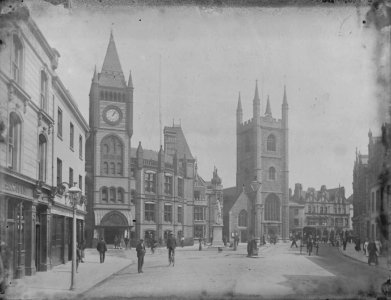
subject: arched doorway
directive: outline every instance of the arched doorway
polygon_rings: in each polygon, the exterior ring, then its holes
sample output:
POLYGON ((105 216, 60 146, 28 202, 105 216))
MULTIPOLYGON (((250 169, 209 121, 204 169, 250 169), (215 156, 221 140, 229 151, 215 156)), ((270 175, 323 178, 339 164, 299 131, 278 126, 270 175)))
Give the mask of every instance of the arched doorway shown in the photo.
POLYGON ((104 238, 107 244, 113 244, 116 236, 119 238, 124 237, 124 233, 129 227, 126 217, 122 214, 122 213, 114 211, 116 212, 111 212, 106 214, 102 219, 100 225, 102 229, 103 227, 103 232, 104 238))

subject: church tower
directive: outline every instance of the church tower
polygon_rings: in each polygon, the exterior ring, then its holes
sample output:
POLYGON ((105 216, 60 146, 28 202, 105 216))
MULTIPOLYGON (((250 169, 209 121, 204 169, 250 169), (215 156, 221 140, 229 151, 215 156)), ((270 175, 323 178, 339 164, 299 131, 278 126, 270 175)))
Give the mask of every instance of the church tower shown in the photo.
POLYGON ((275 236, 283 240, 289 238, 289 191, 288 124, 288 106, 285 86, 284 89, 281 119, 273 118, 270 97, 267 97, 265 114, 261 116, 261 101, 256 83, 253 101, 253 112, 251 120, 243 121, 242 103, 239 97, 236 114, 237 148, 237 163, 236 190, 238 194, 244 189, 249 199, 247 212, 248 218, 248 236, 259 240, 263 235, 275 236))
POLYGON ((90 135, 86 142, 86 162, 88 198, 88 222, 86 226, 87 241, 91 244, 95 243, 99 237, 104 237, 106 243, 113 243, 115 236, 119 238, 129 236, 128 231, 133 224, 133 215, 134 207, 131 201, 130 184, 130 159, 131 139, 133 132, 133 81, 130 73, 127 83, 123 74, 112 31, 101 71, 97 74, 96 67, 93 75, 89 97, 89 117, 90 135))

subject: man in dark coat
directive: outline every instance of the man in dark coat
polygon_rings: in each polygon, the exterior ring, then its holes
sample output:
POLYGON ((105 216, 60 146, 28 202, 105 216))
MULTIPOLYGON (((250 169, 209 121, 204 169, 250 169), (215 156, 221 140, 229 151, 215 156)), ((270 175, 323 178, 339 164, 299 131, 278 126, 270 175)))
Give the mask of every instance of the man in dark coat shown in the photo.
POLYGON ((136 248, 137 255, 138 259, 138 273, 143 273, 142 269, 144 261, 145 251, 146 253, 145 246, 143 239, 140 239, 140 240, 137 245, 136 248))
MULTIPOLYGON (((174 258, 175 254, 176 243, 176 239, 174 238, 172 233, 170 233, 169 238, 167 240, 168 257, 169 261, 169 265, 171 265, 171 254, 173 258, 174 258)), ((174 267, 174 259, 172 261, 174 267)))
POLYGON ((374 241, 372 241, 368 244, 367 248, 368 254, 368 265, 370 265, 372 261, 373 263, 374 261, 375 265, 378 265, 378 261, 377 252, 378 250, 374 241))
POLYGON ((291 248, 295 245, 297 249, 298 246, 297 245, 295 236, 292 237, 292 242, 290 248, 291 248))
POLYGON ((100 255, 100 263, 104 263, 105 257, 105 252, 107 251, 107 247, 105 242, 103 238, 103 236, 98 243, 97 245, 97 249, 100 255))

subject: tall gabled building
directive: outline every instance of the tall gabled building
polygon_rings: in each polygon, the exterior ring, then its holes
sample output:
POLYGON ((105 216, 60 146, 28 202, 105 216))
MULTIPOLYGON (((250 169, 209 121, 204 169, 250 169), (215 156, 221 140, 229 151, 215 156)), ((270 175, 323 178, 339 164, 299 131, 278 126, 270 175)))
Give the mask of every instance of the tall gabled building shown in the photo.
POLYGON ((89 120, 91 132, 86 144, 86 162, 88 197, 88 222, 86 227, 87 237, 90 242, 104 236, 107 243, 112 243, 116 236, 124 236, 133 225, 134 213, 134 205, 131 201, 130 184, 130 159, 131 139, 133 132, 133 85, 130 73, 127 83, 122 70, 113 35, 112 32, 100 74, 95 70, 93 75, 90 92, 89 120))

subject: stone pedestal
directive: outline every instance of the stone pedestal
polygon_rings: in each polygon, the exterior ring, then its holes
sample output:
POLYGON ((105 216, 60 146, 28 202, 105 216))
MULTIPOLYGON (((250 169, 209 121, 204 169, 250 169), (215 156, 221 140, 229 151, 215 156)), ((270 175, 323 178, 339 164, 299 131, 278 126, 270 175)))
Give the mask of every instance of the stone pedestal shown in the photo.
POLYGON ((222 238, 222 233, 223 225, 213 225, 213 236, 212 247, 224 247, 224 244, 222 238))

